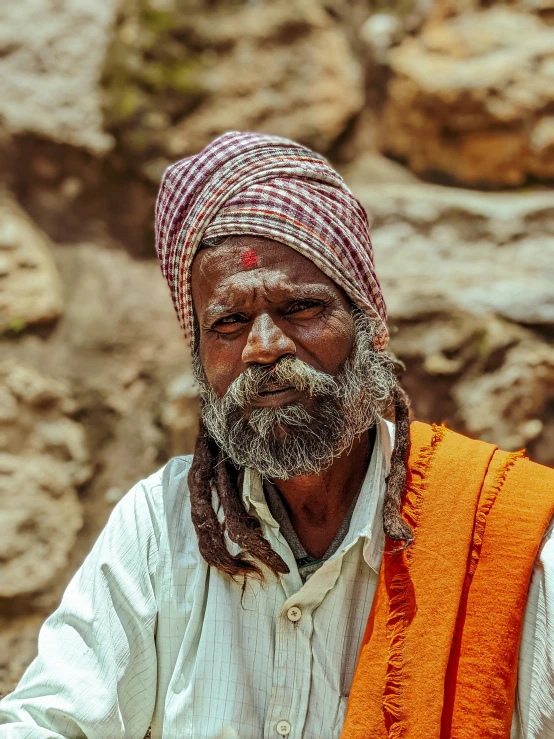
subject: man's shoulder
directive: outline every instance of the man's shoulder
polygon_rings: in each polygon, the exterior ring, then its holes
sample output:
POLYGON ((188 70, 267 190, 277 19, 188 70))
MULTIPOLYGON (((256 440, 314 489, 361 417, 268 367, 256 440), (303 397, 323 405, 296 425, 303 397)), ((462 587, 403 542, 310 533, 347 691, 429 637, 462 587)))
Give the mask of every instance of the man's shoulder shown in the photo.
POLYGON ((159 469, 138 483, 136 487, 140 490, 154 518, 161 524, 173 521, 177 518, 182 519, 184 510, 189 508, 189 498, 188 475, 192 461, 192 455, 174 457, 169 460, 159 469))
POLYGON ((193 455, 185 455, 181 456, 176 456, 167 461, 165 465, 153 475, 159 475, 161 479, 162 484, 171 485, 181 485, 184 483, 188 488, 187 481, 188 473, 192 463, 193 455))

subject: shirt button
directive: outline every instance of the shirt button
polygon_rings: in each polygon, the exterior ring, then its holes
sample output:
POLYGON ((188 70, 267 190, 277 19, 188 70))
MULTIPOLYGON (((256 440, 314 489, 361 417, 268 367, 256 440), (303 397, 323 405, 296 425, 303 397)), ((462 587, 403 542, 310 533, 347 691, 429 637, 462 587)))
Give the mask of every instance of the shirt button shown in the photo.
POLYGON ((291 726, 289 722, 285 720, 282 720, 277 723, 277 730, 278 734, 282 736, 286 736, 290 733, 291 729, 291 726))
MULTIPOLYGON (((288 618, 291 622, 295 622, 299 621, 302 615, 300 608, 294 606, 290 608, 289 608, 287 612, 287 616, 288 618)), ((290 731, 290 726, 289 729, 290 731)))

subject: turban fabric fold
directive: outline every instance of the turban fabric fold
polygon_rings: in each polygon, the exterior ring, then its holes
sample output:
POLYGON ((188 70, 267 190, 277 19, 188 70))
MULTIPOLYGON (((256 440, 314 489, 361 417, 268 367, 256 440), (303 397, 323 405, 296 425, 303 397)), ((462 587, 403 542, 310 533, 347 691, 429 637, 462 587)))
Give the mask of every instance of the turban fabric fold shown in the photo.
POLYGON ((376 325, 374 342, 377 349, 384 349, 387 343, 386 308, 373 265, 373 254, 366 213, 339 175, 324 158, 305 147, 287 139, 255 133, 230 132, 216 139, 197 155, 176 162, 165 171, 156 206, 156 246, 163 275, 167 279, 176 311, 187 338, 193 341, 193 316, 190 277, 192 261, 203 239, 235 235, 254 235, 269 238, 291 247, 315 263, 318 268, 342 288, 353 302, 373 318, 376 325))

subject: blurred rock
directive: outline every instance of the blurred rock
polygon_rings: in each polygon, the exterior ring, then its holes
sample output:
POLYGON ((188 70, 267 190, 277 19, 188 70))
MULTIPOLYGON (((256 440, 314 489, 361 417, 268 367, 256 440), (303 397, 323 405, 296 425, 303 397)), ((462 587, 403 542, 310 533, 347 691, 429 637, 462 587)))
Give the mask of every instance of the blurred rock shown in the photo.
POLYGON ((0 343, 0 385, 0 612, 0 649, 10 649, 9 657, 0 661, 0 694, 12 689, 35 652, 36 631, 43 618, 56 607, 64 587, 93 544, 115 504, 139 480, 159 468, 170 455, 191 453, 196 435, 192 404, 187 410, 180 379, 190 377, 190 360, 165 282, 155 261, 136 261, 127 253, 88 243, 51 247, 67 297, 63 320, 44 338, 26 332, 0 343), (168 418, 167 403, 177 403, 168 418), (186 412, 180 418, 181 403, 186 412))
POLYGON ((375 152, 361 152, 348 164, 340 167, 340 172, 351 188, 357 190, 369 185, 389 183, 415 183, 419 182, 418 178, 406 167, 375 152))
MULTIPOLYGON (((487 0, 434 0, 432 4, 432 17, 437 18, 442 18, 457 15, 490 7, 491 3, 487 0)), ((551 17, 551 11, 554 11, 554 0, 501 0, 498 4, 502 4, 521 11, 535 13, 547 19, 551 17)))
POLYGON ((162 423, 169 433, 169 443, 168 452, 171 457, 181 455, 186 452, 191 453, 194 449, 198 428, 198 420, 200 411, 199 390, 191 374, 187 373, 176 377, 169 385, 166 392, 166 401, 162 409, 161 418, 162 423))
POLYGON ((544 439, 549 438, 554 400, 554 349, 548 340, 554 326, 554 250, 553 231, 554 195, 547 193, 490 195, 421 184, 386 184, 354 189, 370 214, 377 269, 388 305, 391 330, 391 348, 408 367, 404 383, 411 397, 415 415, 422 420, 441 421, 475 437, 486 439, 510 450, 528 446, 536 459, 554 465, 554 454, 544 439))
POLYGON ((214 27, 212 15, 206 16, 198 27, 206 42, 233 47, 206 73, 205 82, 210 97, 170 134, 169 145, 173 155, 198 150, 217 135, 226 130, 249 129, 275 133, 306 143, 324 152, 343 130, 346 123, 363 105, 361 71, 343 33, 324 13, 317 2, 280 0, 276 3, 245 6, 242 12, 231 11, 214 27))
POLYGON ((374 10, 356 30, 359 38, 367 48, 372 59, 379 64, 387 64, 389 60, 389 51, 408 35, 417 32, 429 15, 433 8, 433 0, 394 0, 390 2, 374 5, 374 10))
POLYGON ((166 386, 190 368, 190 359, 171 301, 167 285, 156 262, 135 260, 123 251, 106 249, 94 244, 78 244, 70 246, 56 246, 53 250, 66 292, 66 314, 46 342, 37 340, 34 336, 24 336, 9 348, 9 354, 18 361, 56 375, 73 389, 79 417, 87 432, 88 442, 97 469, 92 485, 101 502, 98 515, 103 517, 110 507, 105 499, 106 491, 116 488, 125 492, 139 479, 151 473, 167 457, 165 429, 160 425, 166 386))
POLYGON ((454 388, 454 395, 459 408, 460 416, 471 435, 496 444, 508 450, 523 448, 541 436, 546 419, 545 412, 550 402, 554 401, 554 348, 538 340, 534 335, 519 331, 509 324, 494 332, 488 331, 481 346, 481 356, 472 369, 454 388), (499 366, 492 371, 487 371, 485 362, 495 355, 499 366), (492 348, 487 347, 492 332, 493 337, 492 348))
POLYGON ((160 11, 147 2, 124 5, 105 70, 106 112, 107 122, 125 148, 143 161, 143 172, 156 182, 169 161, 198 151, 217 135, 228 130, 255 130, 275 133, 293 138, 324 152, 340 134, 348 121, 363 106, 363 83, 361 69, 350 47, 345 33, 328 15, 317 0, 279 0, 272 3, 216 4, 212 7, 178 8, 160 11))
POLYGON ((106 151, 112 145, 112 139, 102 129, 102 122, 99 80, 116 8, 115 0, 91 3, 80 0, 30 0, 26 2, 4 2, 0 11, 0 74, 1 84, 0 107, 1 126, 9 133, 34 133, 56 141, 84 147, 98 153, 106 151))
POLYGON ((0 191, 0 332, 11 330, 17 332, 30 325, 52 321, 60 316, 63 306, 60 278, 50 252, 50 242, 46 237, 7 194, 0 191))
POLYGON ((381 12, 371 14, 360 30, 360 36, 373 50, 376 60, 384 63, 388 57, 388 52, 400 35, 401 31, 401 21, 398 16, 388 13, 381 12))
POLYGON ((0 695, 5 695, 16 684, 24 670, 36 656, 37 650, 37 634, 43 619, 39 616, 22 616, 15 621, 0 619, 0 695))
POLYGON ((537 15, 501 5, 477 12, 467 12, 451 18, 429 22, 418 36, 406 38, 389 56, 392 76, 381 127, 381 145, 383 150, 408 162, 416 173, 446 176, 460 183, 491 186, 511 186, 523 183, 529 177, 554 178, 554 127, 552 117, 554 98, 554 28, 544 23, 537 15))
POLYGON ((407 371, 402 383, 411 398, 415 418, 431 422, 444 421, 451 428, 495 444, 504 449, 515 450, 526 447, 532 458, 545 464, 554 465, 551 441, 554 428, 551 410, 554 406, 554 348, 540 336, 494 317, 449 310, 443 304, 443 310, 394 321, 390 349, 406 364, 407 371))
POLYGON ((554 293, 552 289, 554 278, 554 194, 543 192, 519 194, 486 194, 422 184, 384 184, 372 187, 358 187, 355 192, 367 209, 372 226, 372 240, 375 248, 377 271, 384 288, 391 318, 404 320, 454 308, 480 315, 492 313, 522 324, 554 326, 554 293))
POLYGON ((13 597, 36 592, 50 583, 68 564, 68 557, 82 523, 82 510, 75 489, 88 480, 92 474, 83 427, 66 415, 75 407, 68 386, 29 367, 7 362, 0 365, 0 487, 0 597, 13 597))

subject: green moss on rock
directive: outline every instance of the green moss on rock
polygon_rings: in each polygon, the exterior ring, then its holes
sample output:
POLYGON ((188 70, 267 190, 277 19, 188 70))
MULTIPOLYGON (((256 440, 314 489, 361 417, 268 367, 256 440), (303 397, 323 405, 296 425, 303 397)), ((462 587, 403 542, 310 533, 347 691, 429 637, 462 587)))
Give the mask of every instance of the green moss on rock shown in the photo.
POLYGON ((165 155, 163 130, 165 122, 173 122, 183 117, 201 101, 205 94, 203 83, 204 64, 200 53, 190 47, 186 40, 190 21, 190 9, 181 7, 173 11, 156 9, 148 0, 128 0, 121 8, 110 48, 106 60, 103 77, 105 128, 115 136, 127 159, 142 164, 145 160, 165 155))

